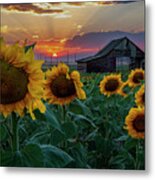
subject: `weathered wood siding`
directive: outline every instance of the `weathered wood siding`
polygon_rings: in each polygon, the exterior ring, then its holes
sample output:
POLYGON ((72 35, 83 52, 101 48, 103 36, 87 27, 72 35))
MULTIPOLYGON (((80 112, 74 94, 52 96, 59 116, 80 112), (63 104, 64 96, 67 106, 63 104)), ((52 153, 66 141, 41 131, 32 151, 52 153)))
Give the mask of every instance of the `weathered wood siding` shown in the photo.
POLYGON ((77 66, 77 70, 81 72, 87 72, 87 63, 78 63, 77 66))
POLYGON ((91 58, 84 62, 83 63, 79 62, 78 65, 78 70, 80 70, 82 72, 116 72, 116 59, 120 57, 129 57, 131 61, 127 64, 129 64, 129 69, 142 68, 140 67, 145 68, 145 56, 144 52, 140 50, 137 46, 126 38, 122 38, 124 39, 117 45, 114 45, 114 43, 112 40, 111 47, 113 47, 114 48, 110 48, 110 46, 105 47, 106 48, 102 50, 96 55, 91 59, 91 58), (109 52, 108 50, 109 47, 109 52))
POLYGON ((92 61, 88 62, 87 67, 87 72, 115 72, 116 70, 116 62, 115 58, 111 57, 109 57, 105 58, 97 59, 96 61, 92 61))

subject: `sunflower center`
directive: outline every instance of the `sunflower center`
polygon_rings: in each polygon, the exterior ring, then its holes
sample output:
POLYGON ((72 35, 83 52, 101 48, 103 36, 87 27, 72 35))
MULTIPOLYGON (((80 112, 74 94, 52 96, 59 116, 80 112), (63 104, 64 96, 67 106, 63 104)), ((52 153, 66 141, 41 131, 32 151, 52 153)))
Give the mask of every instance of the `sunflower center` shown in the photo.
POLYGON ((53 81, 51 84, 51 89, 53 94, 58 97, 63 98, 76 94, 76 90, 74 84, 72 80, 66 79, 66 76, 65 75, 61 75, 54 80, 53 81))
POLYGON ((138 115, 134 121, 133 120, 133 125, 134 129, 138 132, 144 132, 145 126, 145 124, 144 115, 138 115))
POLYGON ((27 88, 28 80, 27 74, 26 74, 22 68, 17 68, 0 59, 0 95, 0 104, 9 104, 17 102, 23 99, 25 96, 28 90, 27 88))
POLYGON ((107 81, 105 85, 105 89, 108 91, 114 91, 118 88, 119 84, 119 82, 115 79, 111 79, 107 81))
POLYGON ((145 103, 145 93, 143 93, 142 98, 143 103, 145 103))
POLYGON ((135 75, 133 77, 133 82, 136 83, 140 83, 140 81, 144 79, 144 74, 139 72, 135 73, 135 75))

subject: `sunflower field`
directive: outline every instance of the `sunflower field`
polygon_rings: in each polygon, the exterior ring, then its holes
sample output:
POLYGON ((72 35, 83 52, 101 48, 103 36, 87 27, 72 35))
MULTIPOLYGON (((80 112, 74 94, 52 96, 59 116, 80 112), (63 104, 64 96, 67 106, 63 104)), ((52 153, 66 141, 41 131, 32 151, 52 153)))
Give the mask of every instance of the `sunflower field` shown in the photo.
POLYGON ((15 167, 37 167, 60 168, 76 168, 99 169, 126 169, 145 170, 145 142, 144 138, 145 134, 145 85, 144 70, 140 69, 136 69, 122 74, 120 73, 80 73, 74 69, 72 72, 66 64, 60 63, 43 72, 42 68, 43 61, 35 60, 32 48, 25 53, 24 48, 17 44, 13 45, 8 45, 1 39, 0 43, 1 47, 0 58, 0 94, 0 150, 1 154, 0 159, 0 166, 15 167))

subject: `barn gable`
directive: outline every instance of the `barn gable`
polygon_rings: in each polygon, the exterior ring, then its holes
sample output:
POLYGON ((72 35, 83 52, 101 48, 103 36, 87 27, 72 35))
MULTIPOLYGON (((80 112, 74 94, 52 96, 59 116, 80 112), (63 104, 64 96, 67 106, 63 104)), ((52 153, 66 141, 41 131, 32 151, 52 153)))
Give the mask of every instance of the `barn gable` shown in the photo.
POLYGON ((130 68, 134 68, 140 66, 142 60, 143 62, 144 60, 144 52, 130 40, 126 37, 123 38, 119 39, 117 39, 112 41, 106 46, 93 56, 92 56, 78 60, 77 61, 78 66, 78 70, 80 70, 83 68, 81 67, 86 68, 85 71, 88 72, 111 72, 116 71, 117 61, 118 60, 126 61, 124 60, 128 58, 124 58, 124 57, 128 57, 130 59, 129 64, 130 62, 130 68))

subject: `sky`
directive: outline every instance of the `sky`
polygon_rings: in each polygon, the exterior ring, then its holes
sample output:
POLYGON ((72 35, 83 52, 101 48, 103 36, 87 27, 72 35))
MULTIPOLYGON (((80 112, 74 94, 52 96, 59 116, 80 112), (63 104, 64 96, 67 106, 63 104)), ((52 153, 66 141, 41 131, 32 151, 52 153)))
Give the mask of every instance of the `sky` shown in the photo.
POLYGON ((128 36, 132 40, 142 49, 144 49, 144 0, 135 0, 131 1, 126 0, 122 1, 79 2, 72 2, 38 3, 16 4, 1 4, 1 35, 7 43, 13 43, 18 41, 22 44, 26 38, 28 45, 36 41, 35 52, 38 58, 44 57, 48 60, 64 60, 69 58, 73 60, 95 54, 109 42, 113 39, 119 38, 124 36, 128 36))

